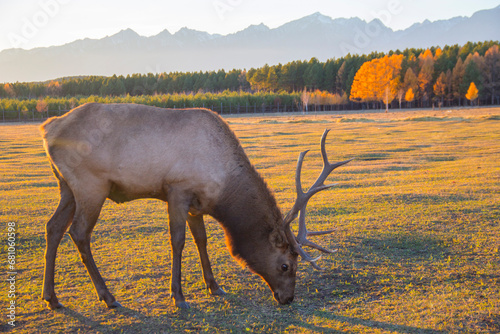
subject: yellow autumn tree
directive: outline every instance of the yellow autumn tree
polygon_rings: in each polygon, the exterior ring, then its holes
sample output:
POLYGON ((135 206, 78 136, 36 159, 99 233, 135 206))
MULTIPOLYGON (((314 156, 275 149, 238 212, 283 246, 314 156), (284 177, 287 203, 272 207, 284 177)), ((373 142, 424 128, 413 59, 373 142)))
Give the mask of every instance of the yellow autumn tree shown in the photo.
POLYGON ((411 104, 412 101, 414 100, 415 96, 412 88, 409 88, 406 93, 405 96, 405 100, 411 104))
POLYGON ((312 92, 308 92, 302 93, 308 95, 307 99, 308 103, 316 106, 316 108, 319 106, 334 105, 347 104, 347 98, 345 92, 341 95, 336 93, 334 94, 324 91, 316 90, 312 92))
POLYGON ((351 90, 350 99, 354 101, 363 102, 371 102, 380 101, 385 103, 387 112, 388 104, 393 101, 396 96, 400 84, 399 75, 403 58, 403 55, 392 55, 377 59, 372 60, 363 64, 355 75, 351 90))
POLYGON ((36 110, 41 113, 42 113, 48 110, 48 104, 46 100, 40 99, 39 99, 36 106, 36 110))
POLYGON ((471 82, 470 86, 469 87, 468 91, 465 97, 472 102, 471 103, 472 105, 473 101, 477 99, 478 95, 478 90, 474 82, 471 82))
POLYGON ((424 53, 419 56, 420 70, 418 77, 418 84, 422 95, 421 95, 424 100, 427 99, 430 94, 429 89, 432 88, 431 86, 434 70, 434 64, 435 60, 431 50, 427 49, 424 53))
POLYGON ((51 81, 47 86, 46 91, 47 89, 47 95, 54 96, 60 96, 62 92, 62 85, 57 81, 51 81))
POLYGON ((442 71, 440 75, 434 84, 433 88, 435 96, 440 99, 441 106, 443 103, 444 97, 446 94, 446 80, 447 82, 446 74, 442 71))
POLYGON ((7 83, 4 86, 4 91, 11 97, 15 97, 16 93, 13 88, 11 84, 7 83))
POLYGON ((438 47, 435 51, 434 59, 436 60, 441 56, 443 52, 442 52, 441 48, 438 47))
POLYGON ((372 88, 375 82, 375 79, 373 61, 370 61, 363 64, 357 72, 353 81, 351 88, 350 96, 350 100, 361 102, 370 102, 378 100, 373 91, 372 88))

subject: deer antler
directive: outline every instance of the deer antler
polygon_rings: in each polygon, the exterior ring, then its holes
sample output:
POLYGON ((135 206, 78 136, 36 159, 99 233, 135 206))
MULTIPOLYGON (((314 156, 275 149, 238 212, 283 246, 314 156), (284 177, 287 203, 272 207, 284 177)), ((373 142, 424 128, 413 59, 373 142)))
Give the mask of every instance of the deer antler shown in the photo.
POLYGON ((333 184, 324 185, 325 180, 334 169, 351 161, 352 159, 332 164, 329 163, 326 151, 325 144, 326 138, 329 131, 327 128, 323 134, 321 140, 321 152, 323 160, 323 170, 315 182, 306 193, 303 191, 301 183, 301 171, 304 158, 308 151, 301 152, 297 164, 295 180, 297 196, 296 200, 292 208, 287 214, 284 219, 285 232, 288 240, 291 245, 293 250, 301 256, 303 260, 309 261, 314 268, 322 270, 315 262, 321 258, 321 256, 313 258, 302 249, 302 246, 308 246, 319 250, 325 253, 331 253, 336 252, 324 248, 308 240, 306 236, 313 235, 320 235, 332 233, 334 230, 318 232, 309 232, 306 227, 305 217, 306 213, 306 208, 308 201, 312 196, 320 191, 327 189, 336 185, 335 183, 333 184), (299 214, 299 229, 296 238, 290 229, 290 225, 299 214))

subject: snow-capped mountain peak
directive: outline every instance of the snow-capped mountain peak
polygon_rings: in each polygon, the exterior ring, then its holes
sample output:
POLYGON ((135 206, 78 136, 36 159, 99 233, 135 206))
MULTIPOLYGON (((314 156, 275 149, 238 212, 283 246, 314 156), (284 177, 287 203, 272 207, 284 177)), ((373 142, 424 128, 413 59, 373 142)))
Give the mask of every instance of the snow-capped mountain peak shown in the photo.
POLYGON ((460 17, 433 22, 427 21, 413 25, 405 30, 393 31, 378 20, 367 22, 358 18, 332 18, 317 12, 272 29, 261 23, 225 36, 195 30, 185 27, 172 34, 167 29, 151 37, 140 36, 130 28, 100 39, 82 39, 64 45, 27 50, 11 49, 0 52, 0 82, 33 81, 44 81, 64 76, 87 75, 104 75, 142 73, 152 68, 163 71, 206 71, 210 70, 260 67, 266 64, 285 63, 296 60, 306 60, 314 57, 321 61, 344 56, 348 53, 368 54, 374 51, 383 52, 399 49, 464 44, 470 41, 500 40, 500 6, 492 9, 479 11, 470 17, 460 17))

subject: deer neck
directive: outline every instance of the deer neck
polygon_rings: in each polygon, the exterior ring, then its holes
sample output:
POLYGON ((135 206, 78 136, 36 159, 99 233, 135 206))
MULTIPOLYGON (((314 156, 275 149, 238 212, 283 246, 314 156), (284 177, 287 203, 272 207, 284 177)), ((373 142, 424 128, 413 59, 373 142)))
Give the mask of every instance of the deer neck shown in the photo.
POLYGON ((233 256, 245 262, 251 262, 252 254, 259 251, 263 251, 270 246, 269 236, 271 232, 279 227, 282 221, 282 216, 272 192, 268 188, 265 182, 252 167, 245 173, 240 173, 237 177, 232 177, 230 182, 225 188, 219 202, 214 211, 213 215, 224 228, 226 236, 226 242, 233 256))

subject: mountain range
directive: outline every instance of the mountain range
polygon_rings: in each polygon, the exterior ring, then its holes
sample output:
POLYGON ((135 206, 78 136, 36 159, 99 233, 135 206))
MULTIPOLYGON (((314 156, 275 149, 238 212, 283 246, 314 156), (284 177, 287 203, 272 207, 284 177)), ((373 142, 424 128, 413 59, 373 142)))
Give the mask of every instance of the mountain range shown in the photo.
POLYGON ((500 6, 492 9, 478 11, 470 17, 457 17, 447 20, 417 23, 404 30, 393 31, 377 19, 367 22, 358 18, 341 18, 333 19, 320 13, 313 14, 272 29, 263 24, 250 26, 242 31, 226 35, 215 34, 183 28, 173 34, 165 30, 154 36, 142 37, 130 28, 100 39, 82 39, 60 46, 43 47, 29 50, 19 49, 8 49, 0 52, 0 82, 44 81, 61 77, 87 75, 124 75, 136 73, 146 73, 200 71, 242 69, 299 60, 306 60, 315 57, 322 61, 351 54, 367 54, 374 51, 384 52, 399 49, 451 45, 500 39, 500 6))

